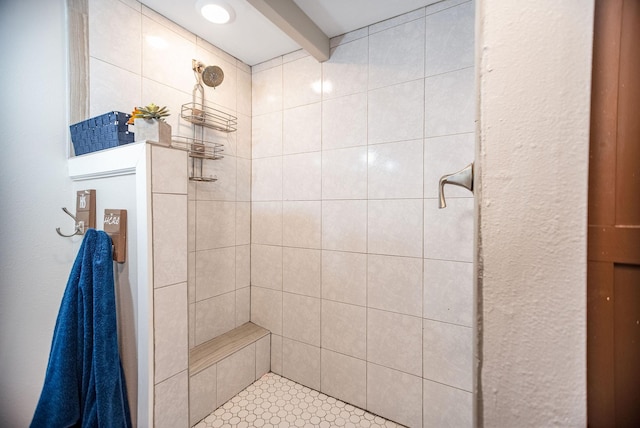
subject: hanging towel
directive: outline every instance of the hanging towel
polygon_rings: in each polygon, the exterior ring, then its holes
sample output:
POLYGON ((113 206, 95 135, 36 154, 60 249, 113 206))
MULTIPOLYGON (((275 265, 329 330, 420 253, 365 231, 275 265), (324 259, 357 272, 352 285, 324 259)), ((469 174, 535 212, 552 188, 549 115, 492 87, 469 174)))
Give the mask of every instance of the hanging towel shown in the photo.
POLYGON ((132 426, 126 392, 126 386, 118 349, 116 313, 111 240, 105 232, 88 228, 72 269, 64 294, 56 323, 43 389, 31 424, 31 428, 94 427, 115 428, 132 426))

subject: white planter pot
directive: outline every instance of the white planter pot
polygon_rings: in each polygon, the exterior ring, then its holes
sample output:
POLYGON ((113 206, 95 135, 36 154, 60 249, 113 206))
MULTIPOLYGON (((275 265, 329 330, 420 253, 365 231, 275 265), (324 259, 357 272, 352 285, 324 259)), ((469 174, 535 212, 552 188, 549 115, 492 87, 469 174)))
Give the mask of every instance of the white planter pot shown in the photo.
POLYGON ((171 126, 165 122, 154 119, 146 119, 136 118, 134 121, 134 126, 135 140, 138 141, 147 140, 167 147, 171 145, 171 126))

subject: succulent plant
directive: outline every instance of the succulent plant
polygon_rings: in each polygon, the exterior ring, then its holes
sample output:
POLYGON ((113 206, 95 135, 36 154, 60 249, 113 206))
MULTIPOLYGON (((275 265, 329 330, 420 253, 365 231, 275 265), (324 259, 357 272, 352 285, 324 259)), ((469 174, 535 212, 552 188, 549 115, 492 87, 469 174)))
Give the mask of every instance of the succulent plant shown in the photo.
POLYGON ((166 106, 162 107, 158 106, 152 103, 144 107, 136 107, 132 113, 131 119, 139 118, 146 119, 155 119, 160 121, 164 121, 164 117, 170 116, 170 114, 166 106))

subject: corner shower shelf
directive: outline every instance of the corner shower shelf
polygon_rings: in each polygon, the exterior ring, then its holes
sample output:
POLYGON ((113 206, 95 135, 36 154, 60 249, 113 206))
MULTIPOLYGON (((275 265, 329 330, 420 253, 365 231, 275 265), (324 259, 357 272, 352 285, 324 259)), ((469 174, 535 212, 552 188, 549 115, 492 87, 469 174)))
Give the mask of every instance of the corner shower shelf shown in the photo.
POLYGON ((205 105, 201 103, 191 102, 182 105, 181 112, 181 117, 187 121, 197 125, 228 133, 233 132, 237 130, 237 117, 231 115, 221 111, 205 105))

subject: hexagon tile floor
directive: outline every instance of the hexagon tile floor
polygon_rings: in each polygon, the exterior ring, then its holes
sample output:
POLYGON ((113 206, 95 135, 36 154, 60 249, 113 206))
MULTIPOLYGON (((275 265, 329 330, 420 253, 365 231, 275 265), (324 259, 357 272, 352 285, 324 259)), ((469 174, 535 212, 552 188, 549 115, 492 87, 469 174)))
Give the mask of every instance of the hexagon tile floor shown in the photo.
POLYGON ((393 428, 402 426, 299 384, 273 373, 268 373, 255 382, 197 424, 193 428, 260 427, 266 428, 285 427, 319 427, 323 428, 338 427, 366 427, 375 428, 380 427, 393 428))

